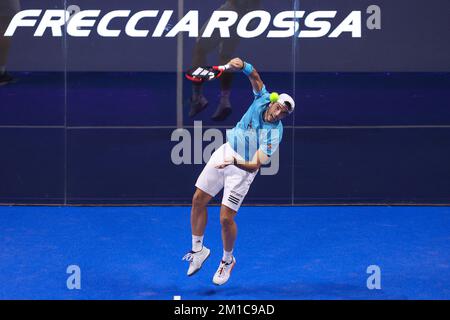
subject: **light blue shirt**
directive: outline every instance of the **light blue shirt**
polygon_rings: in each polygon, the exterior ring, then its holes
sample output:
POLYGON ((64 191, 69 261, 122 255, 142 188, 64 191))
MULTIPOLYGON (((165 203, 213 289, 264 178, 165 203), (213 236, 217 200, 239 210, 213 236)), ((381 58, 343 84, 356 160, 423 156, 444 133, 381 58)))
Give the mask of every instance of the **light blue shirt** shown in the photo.
POLYGON ((282 138, 283 131, 283 127, 280 120, 274 123, 264 121, 263 114, 268 107, 270 102, 270 95, 264 85, 260 92, 253 91, 255 99, 241 119, 233 129, 227 131, 227 140, 235 151, 247 161, 251 160, 258 149, 260 149, 269 156, 273 155, 277 149, 282 138))

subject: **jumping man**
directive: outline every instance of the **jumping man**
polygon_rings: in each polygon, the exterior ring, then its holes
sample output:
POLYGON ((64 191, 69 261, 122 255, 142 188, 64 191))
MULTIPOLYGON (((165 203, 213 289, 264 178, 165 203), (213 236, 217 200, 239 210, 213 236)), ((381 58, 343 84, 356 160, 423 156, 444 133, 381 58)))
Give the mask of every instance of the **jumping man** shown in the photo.
POLYGON ((294 101, 288 94, 281 94, 276 102, 271 102, 269 93, 257 72, 250 63, 244 62, 239 58, 235 58, 228 62, 232 71, 241 70, 249 79, 253 88, 254 100, 242 118, 233 129, 227 131, 227 142, 214 152, 195 183, 196 189, 193 197, 191 215, 192 241, 192 250, 182 258, 189 261, 188 276, 192 275, 199 270, 204 262, 210 256, 210 249, 203 245, 203 241, 207 220, 207 204, 222 188, 224 189, 220 213, 220 220, 222 228, 223 256, 218 269, 213 278, 213 283, 219 285, 226 283, 236 262, 233 252, 234 245, 237 235, 237 226, 234 220, 235 216, 255 177, 261 165, 266 164, 277 149, 282 138, 283 130, 281 120, 294 111, 295 105, 294 101))

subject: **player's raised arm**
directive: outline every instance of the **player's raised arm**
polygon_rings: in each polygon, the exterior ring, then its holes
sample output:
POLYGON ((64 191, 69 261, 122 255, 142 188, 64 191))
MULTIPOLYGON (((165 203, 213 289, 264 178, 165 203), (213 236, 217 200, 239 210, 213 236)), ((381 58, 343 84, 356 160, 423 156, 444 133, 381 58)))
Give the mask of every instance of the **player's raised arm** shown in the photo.
POLYGON ((261 79, 259 74, 253 66, 249 63, 245 62, 239 58, 234 58, 228 62, 228 66, 229 65, 231 70, 237 70, 241 71, 248 76, 251 83, 254 91, 256 92, 260 92, 263 88, 264 84, 261 79))

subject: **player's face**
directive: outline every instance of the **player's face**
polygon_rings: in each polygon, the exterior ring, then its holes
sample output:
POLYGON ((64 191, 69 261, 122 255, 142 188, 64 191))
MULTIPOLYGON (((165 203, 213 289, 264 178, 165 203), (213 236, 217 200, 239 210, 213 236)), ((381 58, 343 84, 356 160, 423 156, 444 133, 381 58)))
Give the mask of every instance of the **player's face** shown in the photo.
POLYGON ((284 106, 278 102, 270 103, 267 114, 266 119, 269 122, 275 122, 284 118, 289 114, 285 106, 284 106))

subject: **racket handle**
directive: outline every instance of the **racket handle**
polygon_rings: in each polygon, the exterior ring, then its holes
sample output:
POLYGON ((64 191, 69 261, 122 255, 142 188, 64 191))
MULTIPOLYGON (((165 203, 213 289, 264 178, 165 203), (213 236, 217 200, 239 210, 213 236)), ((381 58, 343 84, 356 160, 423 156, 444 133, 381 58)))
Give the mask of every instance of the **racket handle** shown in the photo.
POLYGON ((218 65, 218 70, 224 71, 229 69, 232 67, 228 64, 225 65, 219 66, 218 65))

